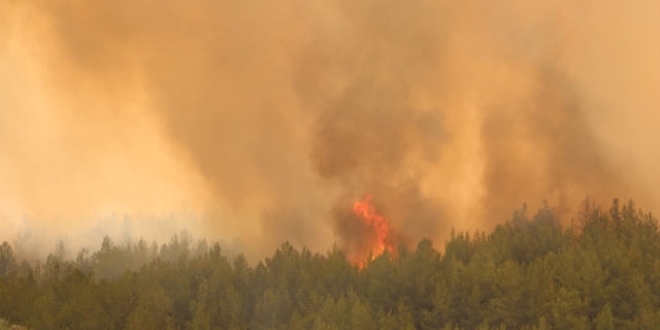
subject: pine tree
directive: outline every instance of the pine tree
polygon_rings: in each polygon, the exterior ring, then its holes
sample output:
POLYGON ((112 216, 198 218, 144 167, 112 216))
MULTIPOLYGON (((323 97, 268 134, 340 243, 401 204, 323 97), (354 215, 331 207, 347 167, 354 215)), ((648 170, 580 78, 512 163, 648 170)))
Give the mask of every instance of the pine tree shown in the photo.
POLYGON ((605 306, 597 316, 594 321, 594 323, 596 330, 614 330, 615 328, 614 321, 614 317, 610 308, 609 302, 605 306))

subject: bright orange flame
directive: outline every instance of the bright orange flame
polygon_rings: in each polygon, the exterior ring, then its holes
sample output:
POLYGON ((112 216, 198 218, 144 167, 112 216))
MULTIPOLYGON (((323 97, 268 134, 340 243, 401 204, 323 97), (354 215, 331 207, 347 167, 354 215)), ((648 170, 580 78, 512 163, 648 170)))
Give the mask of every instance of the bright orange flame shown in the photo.
MULTIPOLYGON (((391 236, 392 232, 388 220, 382 215, 378 213, 372 202, 372 195, 367 195, 361 200, 355 201, 353 205, 353 213, 372 229, 373 229, 376 237, 376 241, 374 246, 370 248, 371 258, 373 259, 387 251, 392 254, 394 251, 392 244, 392 240, 391 236)), ((362 261, 358 261, 359 266, 363 266, 362 261)))

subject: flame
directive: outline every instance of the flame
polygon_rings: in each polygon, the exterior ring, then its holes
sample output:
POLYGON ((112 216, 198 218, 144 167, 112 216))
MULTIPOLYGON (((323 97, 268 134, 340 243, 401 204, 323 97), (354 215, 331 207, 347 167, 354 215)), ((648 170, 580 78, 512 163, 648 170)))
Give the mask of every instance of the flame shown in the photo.
MULTIPOLYGON (((372 202, 372 196, 368 194, 361 200, 355 201, 353 205, 353 213, 368 226, 369 229, 373 230, 376 238, 375 244, 368 249, 367 253, 371 255, 371 261, 386 251, 393 255, 394 251, 394 247, 392 243, 392 232, 389 221, 382 215, 378 212, 372 202)), ((364 260, 353 261, 361 267, 364 266, 364 260)))

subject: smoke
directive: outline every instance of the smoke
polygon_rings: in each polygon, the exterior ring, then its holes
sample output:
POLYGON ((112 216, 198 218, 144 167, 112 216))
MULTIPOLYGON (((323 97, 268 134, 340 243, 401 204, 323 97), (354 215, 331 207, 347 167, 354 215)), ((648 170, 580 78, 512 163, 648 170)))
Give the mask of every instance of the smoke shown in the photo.
POLYGON ((11 235, 25 227, 78 228, 107 213, 159 216, 179 212, 201 213, 202 224, 179 220, 195 234, 239 241, 249 255, 261 255, 286 240, 318 250, 354 239, 346 225, 352 202, 368 192, 401 236, 412 242, 426 235, 438 241, 446 238, 451 227, 463 230, 485 229, 506 219, 513 209, 526 202, 533 206, 546 200, 568 216, 586 196, 606 203, 613 197, 632 198, 647 208, 659 211, 660 154, 658 150, 660 114, 660 4, 647 1, 561 1, 549 3, 514 1, 344 1, 135 1, 14 0, 0 3, 0 221, 11 235))

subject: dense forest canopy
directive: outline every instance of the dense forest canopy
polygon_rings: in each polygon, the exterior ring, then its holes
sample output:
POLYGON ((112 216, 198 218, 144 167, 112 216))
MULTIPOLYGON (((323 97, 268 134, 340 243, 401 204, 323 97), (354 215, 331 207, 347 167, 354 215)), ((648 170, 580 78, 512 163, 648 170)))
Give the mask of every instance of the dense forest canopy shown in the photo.
POLYGON ((651 329, 660 323, 660 236, 657 219, 637 209, 632 202, 621 205, 616 199, 607 210, 587 202, 571 225, 562 225, 548 205, 531 215, 525 207, 513 213, 512 218, 489 233, 454 232, 440 251, 428 240, 422 240, 412 249, 402 245, 392 253, 386 251, 362 265, 354 265, 338 247, 321 254, 285 243, 270 257, 251 266, 241 254, 231 258, 224 254, 219 245, 193 240, 185 234, 175 236, 169 243, 159 246, 141 241, 131 245, 119 245, 106 238, 97 252, 80 251, 75 260, 64 258, 61 245, 41 263, 22 261, 6 241, 0 247, 0 319, 0 329, 7 329, 10 323, 38 329, 463 329, 651 329))

